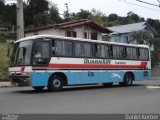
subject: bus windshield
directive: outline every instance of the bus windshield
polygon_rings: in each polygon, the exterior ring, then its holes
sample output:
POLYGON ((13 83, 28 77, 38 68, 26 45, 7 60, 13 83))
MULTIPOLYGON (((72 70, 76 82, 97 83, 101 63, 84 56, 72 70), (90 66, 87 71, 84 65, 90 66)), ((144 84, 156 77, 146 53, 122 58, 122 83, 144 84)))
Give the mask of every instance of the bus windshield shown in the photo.
POLYGON ((31 56, 33 41, 31 40, 27 40, 29 41, 24 41, 16 43, 14 46, 11 58, 11 64, 12 66, 25 65, 30 65, 31 63, 31 56))
POLYGON ((33 65, 47 65, 50 59, 50 50, 49 45, 50 47, 50 42, 41 40, 42 39, 39 39, 35 40, 31 40, 23 41, 19 42, 14 45, 13 52, 11 58, 11 66, 19 66, 24 65, 22 66, 28 65, 26 66, 33 65))

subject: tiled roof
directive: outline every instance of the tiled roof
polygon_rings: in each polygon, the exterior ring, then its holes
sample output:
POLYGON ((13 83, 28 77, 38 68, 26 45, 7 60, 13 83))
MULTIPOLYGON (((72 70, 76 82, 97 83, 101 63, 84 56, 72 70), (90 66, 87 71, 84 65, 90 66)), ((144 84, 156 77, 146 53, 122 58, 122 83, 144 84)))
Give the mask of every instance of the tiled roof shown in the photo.
POLYGON ((71 28, 83 25, 88 25, 103 33, 110 33, 111 31, 109 29, 105 28, 90 20, 86 19, 82 19, 80 20, 76 20, 62 23, 58 24, 56 24, 48 26, 41 27, 33 29, 27 30, 25 31, 26 33, 31 32, 38 31, 36 30, 50 29, 50 28, 63 29, 71 28))

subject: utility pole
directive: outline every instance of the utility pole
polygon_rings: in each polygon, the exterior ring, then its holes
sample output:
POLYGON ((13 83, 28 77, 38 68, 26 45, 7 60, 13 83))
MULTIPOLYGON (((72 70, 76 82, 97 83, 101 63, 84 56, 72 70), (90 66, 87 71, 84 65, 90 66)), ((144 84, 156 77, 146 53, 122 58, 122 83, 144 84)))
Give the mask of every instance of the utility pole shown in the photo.
POLYGON ((17 0, 17 39, 23 38, 24 36, 24 23, 23 10, 23 1, 21 0, 17 0))

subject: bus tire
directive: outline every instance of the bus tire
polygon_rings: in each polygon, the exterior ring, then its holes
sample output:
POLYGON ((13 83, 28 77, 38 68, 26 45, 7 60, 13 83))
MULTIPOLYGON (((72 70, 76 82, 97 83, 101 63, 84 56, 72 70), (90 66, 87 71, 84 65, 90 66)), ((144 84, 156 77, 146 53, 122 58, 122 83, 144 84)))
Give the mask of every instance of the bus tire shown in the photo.
POLYGON ((108 87, 113 85, 113 82, 109 83, 104 83, 102 84, 106 87, 108 87))
POLYGON ((58 75, 53 75, 49 80, 48 86, 48 90, 51 92, 53 92, 60 91, 63 87, 64 83, 63 82, 63 77, 62 77, 58 75))
POLYGON ((42 91, 44 88, 44 86, 40 86, 42 87, 32 87, 37 91, 42 91))
POLYGON ((122 86, 131 86, 133 83, 133 79, 134 79, 132 74, 131 73, 127 73, 124 75, 124 79, 123 82, 118 83, 122 86))

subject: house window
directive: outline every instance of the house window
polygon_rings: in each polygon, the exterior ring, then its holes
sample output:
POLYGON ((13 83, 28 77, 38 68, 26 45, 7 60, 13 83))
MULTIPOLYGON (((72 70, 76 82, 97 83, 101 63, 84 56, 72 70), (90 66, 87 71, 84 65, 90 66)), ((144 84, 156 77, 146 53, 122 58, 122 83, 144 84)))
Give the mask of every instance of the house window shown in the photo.
POLYGON ((97 40, 97 33, 91 33, 91 39, 93 40, 97 40))
POLYGON ((75 37, 76 38, 77 37, 77 33, 74 31, 67 31, 67 37, 75 37))

